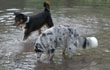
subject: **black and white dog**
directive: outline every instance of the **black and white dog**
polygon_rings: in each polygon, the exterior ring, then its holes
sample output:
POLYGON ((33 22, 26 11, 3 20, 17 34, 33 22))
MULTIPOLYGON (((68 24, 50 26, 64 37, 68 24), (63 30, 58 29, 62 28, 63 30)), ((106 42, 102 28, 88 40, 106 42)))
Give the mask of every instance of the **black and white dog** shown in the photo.
POLYGON ((94 48, 98 47, 98 42, 96 38, 94 37, 80 37, 78 33, 75 31, 77 30, 72 28, 72 27, 64 25, 58 25, 60 26, 55 26, 51 28, 44 31, 38 38, 34 47, 35 47, 34 51, 35 50, 37 54, 37 58, 41 58, 41 54, 43 53, 48 54, 47 57, 49 61, 52 60, 52 59, 54 55, 55 49, 58 47, 62 47, 63 51, 63 55, 65 52, 66 49, 69 55, 69 58, 72 58, 73 53, 75 52, 77 48, 84 48, 82 49, 90 48, 94 48))

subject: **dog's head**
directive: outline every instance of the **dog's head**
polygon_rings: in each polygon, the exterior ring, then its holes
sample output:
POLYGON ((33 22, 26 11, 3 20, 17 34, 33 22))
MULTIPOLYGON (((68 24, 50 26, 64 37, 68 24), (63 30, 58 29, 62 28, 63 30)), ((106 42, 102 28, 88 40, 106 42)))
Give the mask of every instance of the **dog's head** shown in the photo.
POLYGON ((27 18, 28 17, 23 14, 18 12, 14 12, 15 17, 15 21, 14 25, 19 26, 19 25, 24 23, 26 20, 27 18))
POLYGON ((36 53, 42 53, 44 51, 41 50, 42 48, 41 44, 37 43, 36 42, 35 48, 36 49, 34 49, 36 53))

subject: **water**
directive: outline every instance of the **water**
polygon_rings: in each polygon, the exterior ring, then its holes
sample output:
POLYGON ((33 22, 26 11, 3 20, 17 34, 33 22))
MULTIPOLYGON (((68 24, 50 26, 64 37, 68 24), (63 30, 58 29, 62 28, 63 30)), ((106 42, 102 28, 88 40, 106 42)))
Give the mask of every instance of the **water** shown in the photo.
POLYGON ((110 70, 110 46, 110 19, 110 1, 108 0, 96 0, 98 1, 90 0, 70 0, 72 1, 66 0, 59 0, 61 1, 54 0, 50 0, 51 4, 51 11, 53 19, 55 25, 62 25, 67 24, 65 25, 70 25, 77 29, 82 36, 94 36, 98 38, 99 42, 99 48, 95 49, 84 50, 82 51, 78 51, 81 55, 74 54, 73 59, 71 60, 66 57, 62 57, 61 53, 61 50, 57 50, 59 51, 55 53, 54 62, 51 64, 46 64, 40 63, 36 61, 36 54, 33 50, 33 46, 38 36, 37 31, 34 32, 27 41, 22 41, 23 37, 23 32, 21 27, 15 28, 17 27, 13 26, 14 20, 13 12, 15 11, 24 13, 24 14, 28 15, 32 15, 37 13, 43 10, 42 4, 44 0, 17 0, 19 1, 11 0, 0 0, 0 70, 44 70, 45 67, 45 70, 110 70))

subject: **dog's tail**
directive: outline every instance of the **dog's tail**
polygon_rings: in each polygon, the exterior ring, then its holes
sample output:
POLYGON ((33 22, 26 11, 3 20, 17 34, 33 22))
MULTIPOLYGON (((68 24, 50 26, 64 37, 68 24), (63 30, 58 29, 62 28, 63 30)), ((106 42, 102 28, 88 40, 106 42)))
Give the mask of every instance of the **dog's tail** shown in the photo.
POLYGON ((47 1, 45 1, 44 4, 45 11, 48 11, 49 13, 50 9, 50 3, 47 1))
POLYGON ((87 37, 87 39, 91 48, 97 48, 98 46, 98 41, 96 37, 87 37))

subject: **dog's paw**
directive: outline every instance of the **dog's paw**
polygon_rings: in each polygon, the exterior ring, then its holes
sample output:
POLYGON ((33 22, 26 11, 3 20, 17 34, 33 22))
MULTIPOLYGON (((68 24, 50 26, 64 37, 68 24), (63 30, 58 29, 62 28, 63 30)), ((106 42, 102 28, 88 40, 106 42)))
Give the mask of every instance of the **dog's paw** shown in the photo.
POLYGON ((47 54, 42 54, 40 58, 40 62, 45 63, 50 63, 49 59, 47 54))

